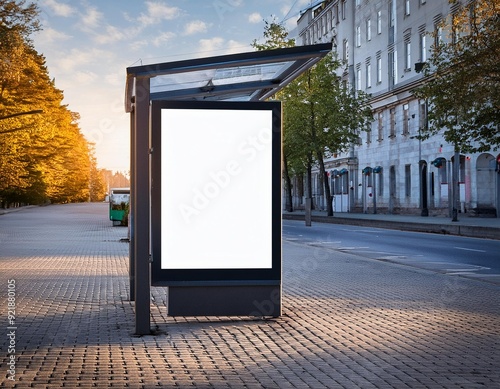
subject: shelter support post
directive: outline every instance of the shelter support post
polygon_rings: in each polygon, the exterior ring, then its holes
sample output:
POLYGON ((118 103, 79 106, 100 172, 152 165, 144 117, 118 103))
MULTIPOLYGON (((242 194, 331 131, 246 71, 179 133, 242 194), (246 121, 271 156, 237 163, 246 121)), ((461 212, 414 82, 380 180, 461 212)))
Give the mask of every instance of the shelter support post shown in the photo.
POLYGON ((135 198, 133 202, 132 226, 134 234, 133 238, 135 277, 135 321, 136 335, 146 335, 151 333, 150 322, 150 246, 149 242, 150 230, 150 164, 149 160, 150 140, 149 118, 150 108, 150 77, 136 77, 135 82, 136 99, 134 112, 135 122, 132 130, 135 149, 132 166, 133 195, 135 198))
POLYGON ((133 215, 135 208, 135 199, 134 180, 135 182, 133 171, 134 173, 135 165, 134 159, 135 151, 135 113, 132 109, 130 113, 130 165, 130 193, 131 193, 129 205, 129 285, 130 301, 135 301, 135 252, 134 254, 135 246, 135 236, 133 226, 133 215))

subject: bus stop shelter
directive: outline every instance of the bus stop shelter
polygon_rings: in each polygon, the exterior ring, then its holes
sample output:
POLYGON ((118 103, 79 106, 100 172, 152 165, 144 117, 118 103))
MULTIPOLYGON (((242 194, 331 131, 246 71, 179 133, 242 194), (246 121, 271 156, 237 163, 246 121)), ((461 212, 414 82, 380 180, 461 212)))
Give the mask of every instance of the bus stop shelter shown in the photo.
MULTIPOLYGON (((152 247, 159 242, 152 241, 153 231, 152 215, 157 211, 152 208, 152 155, 155 151, 155 145, 152 141, 152 108, 160 102, 168 106, 183 102, 211 102, 212 107, 230 102, 237 103, 244 108, 246 103, 261 102, 267 100, 330 52, 332 47, 331 43, 321 44, 243 53, 196 59, 137 66, 127 68, 125 99, 125 111, 130 114, 131 157, 130 244, 130 297, 135 303, 135 322, 136 334, 141 335, 150 334, 150 308, 151 262, 158 259, 152 257, 152 247)), ((280 176, 273 175, 273 181, 280 180, 280 176)), ((281 199, 281 193, 276 194, 272 195, 281 199)))

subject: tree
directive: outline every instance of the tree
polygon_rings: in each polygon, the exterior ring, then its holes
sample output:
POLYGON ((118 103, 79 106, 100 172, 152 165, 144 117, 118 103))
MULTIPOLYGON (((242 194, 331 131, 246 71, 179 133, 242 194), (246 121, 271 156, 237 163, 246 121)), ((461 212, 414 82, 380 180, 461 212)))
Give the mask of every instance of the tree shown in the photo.
POLYGON ((302 139, 300 143, 300 152, 305 161, 318 163, 327 204, 327 215, 332 216, 333 212, 331 191, 324 161, 333 154, 344 150, 358 140, 360 130, 369 131, 369 125, 373 119, 371 109, 368 103, 368 95, 360 91, 356 92, 352 89, 344 86, 335 73, 343 64, 335 58, 335 54, 329 54, 293 82, 285 101, 285 127, 302 139))
POLYGON ((260 43, 255 38, 251 45, 258 51, 264 50, 268 50, 295 46, 295 40, 288 37, 288 32, 284 26, 274 18, 270 21, 264 20, 265 25, 263 34, 265 39, 265 43, 260 43))
POLYGON ((0 119, 0 190, 0 199, 4 203, 28 203, 88 201, 91 170, 91 148, 78 127, 79 114, 70 111, 63 103, 63 92, 55 87, 54 81, 50 80, 44 57, 36 52, 28 35, 40 28, 36 19, 38 11, 35 4, 28 4, 24 1, 14 1, 0 0, 0 119))
POLYGON ((90 201, 95 202, 104 201, 106 195, 107 189, 105 183, 105 176, 103 170, 98 169, 97 164, 97 160, 95 156, 95 152, 94 145, 90 143, 90 180, 89 185, 90 189, 90 201))
MULTIPOLYGON (((311 166, 317 162, 323 175, 322 180, 325 190, 325 196, 327 200, 327 215, 333 215, 332 198, 325 168, 324 160, 332 154, 343 150, 357 140, 361 130, 369 130, 369 125, 372 120, 372 113, 368 103, 368 96, 360 91, 356 92, 342 84, 336 73, 344 64, 339 61, 334 54, 330 54, 283 89, 276 97, 283 101, 284 131, 283 138, 284 170, 285 186, 287 193, 287 210, 291 211, 291 174, 298 174, 307 173, 308 196, 311 196, 311 166)), ((288 34, 283 26, 274 21, 266 24, 264 35, 266 43, 261 45, 254 41, 253 46, 261 50, 295 46, 295 41, 288 38, 288 34)))
POLYGON ((0 30, 3 34, 6 30, 16 30, 24 39, 28 40, 31 33, 41 30, 40 24, 37 18, 39 11, 37 5, 34 3, 27 4, 26 0, 0 0, 0 30))
MULTIPOLYGON (((252 41, 252 45, 257 51, 276 49, 278 48, 295 47, 295 40, 288 37, 288 33, 284 26, 274 19, 271 21, 265 21, 264 35, 265 41, 264 43, 260 43, 256 40, 252 41)), ((286 203, 286 207, 287 211, 293 211, 292 198, 291 172, 295 170, 299 165, 294 158, 294 149, 290 140, 293 136, 285 126, 283 137, 283 177, 285 181, 286 203)), ((281 101, 287 93, 286 90, 289 87, 285 87, 285 89, 277 93, 277 96, 274 97, 281 101)))
MULTIPOLYGON (((469 152, 480 152, 500 148, 500 0, 477 0, 446 19, 433 34, 435 43, 432 47, 432 55, 424 67, 425 83, 414 91, 415 96, 429 100, 429 128, 422 128, 421 138, 425 139, 442 131, 446 141, 455 146, 456 151, 469 152), (448 31, 448 37, 446 41, 439 39, 443 31, 448 31)), ((457 0, 450 0, 451 4, 457 0)))

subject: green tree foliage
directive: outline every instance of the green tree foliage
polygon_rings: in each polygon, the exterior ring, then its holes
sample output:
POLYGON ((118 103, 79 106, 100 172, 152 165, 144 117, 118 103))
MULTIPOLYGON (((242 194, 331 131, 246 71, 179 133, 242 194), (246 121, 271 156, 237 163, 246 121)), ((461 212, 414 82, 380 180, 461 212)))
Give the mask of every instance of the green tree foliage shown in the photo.
MULTIPOLYGON (((293 143, 293 136, 285 125, 283 137, 283 177, 285 181, 286 200, 286 207, 288 211, 292 211, 292 193, 291 174, 296 173, 304 166, 296 162, 298 157, 299 161, 302 156, 297 156, 296 150, 298 146, 293 143)), ((281 24, 274 19, 270 22, 265 20, 264 39, 264 43, 260 43, 256 40, 252 41, 252 45, 257 51, 291 47, 295 47, 295 40, 288 38, 288 33, 282 24, 281 24)), ((275 98, 282 101, 286 93, 286 86, 284 91, 280 91, 275 98)))
MULTIPOLYGON (((368 104, 368 96, 361 92, 357 92, 344 86, 337 76, 337 72, 344 65, 331 53, 281 91, 277 98, 283 101, 284 129, 284 152, 285 178, 288 194, 287 209, 291 211, 291 188, 289 175, 308 172, 309 197, 311 193, 310 186, 310 168, 313 163, 317 163, 321 172, 325 175, 323 179, 328 215, 333 215, 330 186, 326 174, 324 160, 333 154, 344 150, 358 139, 360 130, 369 130, 369 125, 373 119, 371 109, 368 104)), ((287 32, 282 25, 273 22, 266 24, 264 36, 266 40, 266 44, 257 44, 255 40, 253 46, 260 50, 294 46, 295 42, 287 38, 287 32)))
POLYGON ((96 161, 93 145, 91 145, 90 156, 90 181, 89 185, 90 195, 90 202, 99 202, 104 201, 107 191, 105 176, 103 169, 98 169, 97 166, 97 159, 96 161))
POLYGON ((89 182, 93 166, 92 151, 77 124, 79 115, 70 111, 62 102, 64 95, 49 77, 44 57, 37 53, 29 39, 29 34, 39 29, 36 4, 27 4, 23 1, 10 1, 0 0, 0 87, 0 202, 5 203, 33 203, 55 202, 59 203, 89 200, 89 182))
MULTIPOLYGON (((478 0, 464 7, 444 21, 434 35, 435 43, 432 48, 432 55, 424 68, 425 84, 414 92, 417 97, 429 99, 429 127, 421 130, 423 139, 443 131, 445 140, 463 152, 479 152, 500 147, 500 0, 478 0)), ((457 0, 450 0, 451 4, 457 0)))
POLYGON ((358 140, 360 131, 368 131, 372 118, 372 113, 368 101, 368 95, 345 87, 336 75, 336 71, 343 65, 331 54, 330 54, 312 68, 299 77, 288 89, 288 94, 285 99, 285 128, 290 129, 292 140, 302 155, 302 160, 306 162, 312 160, 318 164, 320 171, 324 174, 323 179, 328 215, 333 215, 331 196, 324 160, 333 154, 347 149, 350 145, 358 140))

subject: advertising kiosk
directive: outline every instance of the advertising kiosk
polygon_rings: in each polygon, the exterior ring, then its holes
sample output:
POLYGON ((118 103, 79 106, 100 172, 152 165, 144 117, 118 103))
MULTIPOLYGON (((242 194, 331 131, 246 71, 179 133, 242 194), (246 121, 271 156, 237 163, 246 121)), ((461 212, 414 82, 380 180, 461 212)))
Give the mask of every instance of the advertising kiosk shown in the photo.
POLYGON ((126 109, 131 115, 131 179, 130 280, 131 300, 135 300, 136 334, 150 334, 150 286, 168 287, 167 313, 172 316, 280 316, 282 307, 281 248, 281 180, 282 114, 280 102, 267 100, 332 50, 329 43, 147 65, 127 68, 126 109))

